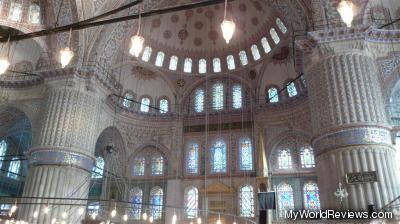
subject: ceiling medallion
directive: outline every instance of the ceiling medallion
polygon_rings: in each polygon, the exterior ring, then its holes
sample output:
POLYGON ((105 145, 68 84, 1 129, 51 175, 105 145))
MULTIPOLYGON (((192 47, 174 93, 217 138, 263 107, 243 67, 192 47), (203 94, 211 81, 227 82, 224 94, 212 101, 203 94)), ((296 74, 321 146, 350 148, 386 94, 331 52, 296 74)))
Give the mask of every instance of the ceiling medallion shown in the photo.
POLYGON ((179 87, 183 87, 185 84, 185 80, 183 79, 179 79, 178 81, 177 79, 177 84, 179 87))
POLYGON ((255 70, 251 70, 248 75, 248 77, 252 80, 254 80, 255 79, 257 74, 255 70))

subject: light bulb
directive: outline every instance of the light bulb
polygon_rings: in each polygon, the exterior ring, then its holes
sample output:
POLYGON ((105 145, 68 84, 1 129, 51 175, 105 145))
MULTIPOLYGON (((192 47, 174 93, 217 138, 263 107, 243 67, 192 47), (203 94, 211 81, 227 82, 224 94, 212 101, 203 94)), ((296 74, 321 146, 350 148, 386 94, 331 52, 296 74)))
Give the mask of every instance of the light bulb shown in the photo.
POLYGON ((216 223, 217 224, 222 224, 221 220, 220 219, 219 217, 216 223))
POLYGON ((237 224, 235 221, 231 224, 237 224))
POLYGON ((153 223, 153 216, 150 216, 149 218, 149 222, 152 223, 153 223))
POLYGON ((199 218, 201 217, 197 218, 197 224, 201 224, 202 222, 201 218, 199 218))
POLYGON ((7 57, 0 57, 0 75, 5 73, 10 65, 10 63, 7 57))
POLYGON ((221 25, 221 29, 222 31, 223 37, 226 41, 227 44, 229 44, 229 43, 232 38, 235 31, 236 26, 234 22, 229 20, 224 19, 221 25))
POLYGON ((172 224, 176 224, 177 218, 177 214, 176 216, 175 212, 172 218, 172 224))
POLYGON ((67 213, 65 212, 63 212, 61 216, 62 216, 63 219, 66 219, 67 217, 67 213))
POLYGON ((145 211, 142 215, 142 219, 145 220, 147 220, 147 213, 145 211))
POLYGON ((65 48, 61 50, 60 51, 60 62, 62 66, 62 68, 65 68, 70 62, 74 55, 73 51, 68 47, 65 48))
POLYGON ((128 220, 128 215, 126 214, 123 215, 123 220, 126 221, 128 220))
POLYGON ((55 224, 57 221, 56 217, 55 219, 54 217, 51 222, 51 224, 55 224))
POLYGON ((40 212, 36 211, 33 213, 33 217, 36 218, 37 218, 39 213, 40 212))
POLYGON ((84 209, 82 206, 80 209, 79 207, 78 213, 79 215, 83 215, 84 211, 84 209))
POLYGON ((132 55, 136 57, 138 57, 142 50, 143 49, 144 39, 142 36, 136 35, 131 38, 131 46, 129 52, 132 55))
POLYGON ((343 21, 347 26, 347 27, 351 27, 354 16, 353 6, 354 6, 352 2, 351 1, 343 0, 339 3, 339 4, 337 9, 343 21))
POLYGON ((92 213, 91 216, 92 219, 95 220, 97 215, 97 213, 92 213))
POLYGON ((49 213, 50 209, 47 205, 43 210, 44 213, 47 214, 49 213))
POLYGON ((17 208, 17 206, 15 204, 11 207, 10 212, 11 213, 12 213, 16 212, 17 208))
POLYGON ((111 211, 111 213, 110 214, 112 218, 116 216, 117 212, 115 208, 111 211))
POLYGON ((193 224, 193 221, 191 221, 190 224, 193 224))

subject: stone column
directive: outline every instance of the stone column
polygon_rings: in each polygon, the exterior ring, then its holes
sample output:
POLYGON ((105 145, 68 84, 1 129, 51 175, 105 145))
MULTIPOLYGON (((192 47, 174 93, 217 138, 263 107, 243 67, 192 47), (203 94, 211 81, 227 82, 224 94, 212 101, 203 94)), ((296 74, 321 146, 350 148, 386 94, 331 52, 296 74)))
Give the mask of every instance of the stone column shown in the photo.
MULTIPOLYGON (((73 80, 77 82, 66 81, 64 80, 50 82, 47 93, 47 98, 44 104, 43 115, 41 127, 34 138, 33 147, 28 151, 29 163, 29 172, 25 183, 23 197, 66 198, 70 199, 77 198, 87 198, 88 194, 91 175, 91 170, 95 160, 93 156, 94 153, 100 101, 94 92, 88 91, 83 80, 73 80)), ((51 223, 52 219, 62 220, 62 213, 67 212, 69 218, 63 219, 68 223, 79 223, 85 217, 78 215, 79 206, 60 206, 52 205, 52 203, 57 203, 86 204, 86 201, 63 200, 51 199, 26 199, 23 201, 36 204, 29 204, 21 207, 18 216, 22 219, 34 223, 51 223), (43 211, 49 202, 50 212, 46 215, 43 211), (33 219, 33 215, 36 211, 40 212, 38 218, 33 219)))
POLYGON ((368 49, 366 41, 353 39, 327 42, 320 42, 306 55, 305 72, 308 88, 309 98, 314 136, 312 143, 316 154, 316 167, 321 197, 321 207, 326 208, 339 208, 339 201, 333 194, 337 187, 339 182, 343 183, 349 194, 348 198, 344 202, 344 209, 359 210, 367 210, 367 204, 373 204, 380 208, 399 195, 399 183, 395 174, 394 158, 395 151, 391 143, 390 131, 384 110, 383 101, 375 62, 368 49), (357 184, 346 184, 345 177, 347 173, 377 171, 377 181, 357 184))

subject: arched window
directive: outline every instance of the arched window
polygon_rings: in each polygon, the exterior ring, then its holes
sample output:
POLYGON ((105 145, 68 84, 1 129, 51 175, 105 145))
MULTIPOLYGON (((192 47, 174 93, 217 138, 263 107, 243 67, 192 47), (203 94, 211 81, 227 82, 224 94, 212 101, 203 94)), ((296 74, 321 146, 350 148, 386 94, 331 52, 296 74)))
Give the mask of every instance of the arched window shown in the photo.
POLYGON ((207 63, 206 59, 200 59, 199 62, 199 69, 198 67, 199 71, 199 74, 205 74, 207 71, 207 63))
POLYGON ((178 57, 176 56, 171 56, 169 65, 169 69, 175 71, 177 70, 178 61, 178 57))
POLYGON ((267 102, 271 103, 275 103, 279 102, 279 97, 278 92, 276 88, 272 87, 273 88, 269 88, 268 91, 268 95, 267 102))
POLYGON ((228 55, 227 58, 227 65, 229 70, 234 70, 236 68, 235 63, 235 61, 233 55, 228 55))
POLYGON ((216 73, 221 72, 221 62, 219 58, 214 58, 213 61, 213 71, 216 73))
POLYGON ((247 56, 246 51, 243 50, 239 52, 239 58, 242 65, 244 66, 248 64, 248 60, 247 56))
POLYGON ((278 44, 280 41, 280 39, 275 29, 276 28, 271 28, 270 30, 270 34, 275 44, 278 44))
POLYGON ((278 184, 277 191, 279 215, 280 217, 284 217, 286 209, 287 210, 293 210, 294 208, 293 190, 292 188, 289 184, 285 183, 278 184))
POLYGON ((133 95, 129 93, 126 93, 123 100, 123 107, 128 108, 130 107, 132 102, 131 100, 133 99, 133 95))
POLYGON ((155 64, 157 67, 162 67, 163 65, 164 60, 165 56, 165 53, 160 51, 160 52, 157 53, 155 64))
POLYGON ((211 172, 216 173, 225 173, 227 169, 227 164, 226 149, 226 145, 224 141, 222 140, 217 140, 213 145, 211 149, 211 172))
POLYGON ((149 108, 150 104, 150 99, 146 97, 145 97, 141 99, 140 111, 143 112, 147 112, 145 113, 149 112, 150 106, 149 108))
POLYGON ((2 168, 3 160, 7 150, 7 144, 5 140, 1 140, 3 141, 0 141, 0 168, 2 168))
POLYGON ((8 18, 13 21, 19 22, 21 18, 22 10, 22 5, 23 4, 12 1, 10 7, 9 15, 8 18))
POLYGON ((7 175, 9 178, 16 179, 18 178, 20 170, 20 161, 18 157, 13 157, 11 163, 10 161, 9 169, 7 175))
POLYGON ((253 217, 254 215, 254 196, 253 187, 249 185, 244 185, 246 186, 241 187, 239 191, 239 204, 240 216, 245 217, 253 217))
POLYGON ((280 18, 277 18, 276 21, 276 23, 278 27, 281 31, 282 33, 286 33, 287 32, 287 28, 280 18))
POLYGON ((150 59, 152 52, 152 48, 148 46, 147 45, 144 49, 143 53, 142 58, 143 61, 148 62, 150 59))
POLYGON ((319 190, 317 184, 312 182, 305 184, 303 188, 304 202, 304 208, 308 210, 319 210, 320 208, 319 190))
POLYGON ((104 168, 105 163, 103 158, 101 157, 96 157, 95 165, 92 169, 92 178, 95 179, 99 179, 103 178, 104 168))
POLYGON ((241 85, 238 84, 234 84, 232 88, 232 105, 233 109, 238 109, 242 108, 242 89, 241 85))
POLYGON ((185 209, 186 217, 190 219, 196 218, 198 215, 198 192, 197 188, 193 187, 188 187, 185 191, 185 209))
POLYGON ((244 138, 240 140, 239 145, 239 164, 240 170, 244 171, 248 171, 253 169, 253 155, 252 144, 250 138, 244 138))
POLYGON ((90 214, 97 214, 95 215, 99 214, 100 209, 100 205, 99 202, 90 202, 88 205, 87 209, 87 213, 90 214))
POLYGON ((256 47, 258 46, 254 44, 251 46, 251 50, 253 57, 253 59, 256 61, 260 59, 261 58, 258 47, 256 47))
POLYGON ((204 89, 197 89, 195 92, 195 98, 194 105, 195 103, 194 107, 196 112, 199 113, 203 112, 204 110, 204 97, 205 99, 204 93, 204 89))
POLYGON ((159 155, 161 156, 157 156, 153 157, 151 162, 152 166, 152 175, 162 175, 163 173, 163 165, 164 161, 163 156, 159 155))
POLYGON ((150 213, 154 220, 158 220, 162 218, 162 214, 163 198, 163 190, 159 187, 155 187, 151 189, 150 194, 150 213))
POLYGON ((197 174, 198 172, 198 166, 199 160, 198 162, 199 154, 199 146, 197 143, 193 143, 191 144, 190 144, 187 150, 186 161, 186 169, 187 173, 192 174, 197 174))
POLYGON ((299 94, 298 93, 298 92, 296 87, 294 83, 295 82, 290 82, 287 86, 287 90, 289 97, 293 97, 299 94))
POLYGON ((279 169, 291 169, 292 167, 292 162, 291 153, 289 149, 284 149, 279 152, 278 164, 279 162, 279 169))
POLYGON ((302 168, 310 168, 315 167, 314 154, 312 149, 308 148, 303 148, 300 150, 301 164, 302 168))
POLYGON ((33 23, 34 24, 39 24, 40 22, 40 6, 36 4, 31 4, 29 8, 29 22, 33 23))
POLYGON ((184 62, 184 72, 187 73, 191 73, 192 71, 192 59, 190 58, 186 58, 184 62))
POLYGON ((165 98, 164 98, 159 101, 159 105, 160 113, 164 114, 168 112, 169 110, 169 103, 167 99, 165 98))
POLYGON ((135 220, 140 220, 141 216, 142 205, 143 201, 143 191, 139 188, 136 187, 131 190, 131 194, 132 212, 132 218, 135 220))
POLYGON ((145 158, 143 157, 138 157, 134 159, 133 170, 133 175, 136 176, 144 176, 145 170, 145 158))
POLYGON ((212 97, 213 109, 216 110, 222 110, 224 107, 224 87, 222 83, 218 82, 214 84, 212 88, 212 97))
POLYGON ((269 43, 266 37, 264 37, 261 39, 261 43, 263 47, 265 53, 268 54, 271 50, 270 44, 269 43))

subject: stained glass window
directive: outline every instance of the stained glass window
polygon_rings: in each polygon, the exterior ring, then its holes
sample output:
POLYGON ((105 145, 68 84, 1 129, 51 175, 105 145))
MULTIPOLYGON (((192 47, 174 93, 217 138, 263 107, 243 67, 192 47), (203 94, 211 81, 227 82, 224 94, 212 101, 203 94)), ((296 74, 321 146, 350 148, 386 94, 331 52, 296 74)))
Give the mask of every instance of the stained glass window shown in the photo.
POLYGON ((131 190, 131 194, 132 210, 131 214, 133 219, 138 220, 141 218, 141 214, 143 199, 143 191, 139 188, 136 187, 131 190))
POLYGON ((278 44, 280 41, 280 39, 275 29, 276 28, 271 28, 270 30, 270 34, 275 44, 278 44))
POLYGON ((291 154, 289 149, 284 149, 279 152, 278 164, 279 162, 279 169, 288 169, 292 168, 292 161, 291 154))
POLYGON ((195 111, 199 113, 204 111, 204 97, 205 99, 204 93, 204 89, 197 89, 195 93, 195 103, 194 108, 195 106, 195 111))
POLYGON ((160 113, 164 114, 168 112, 169 108, 169 103, 167 99, 164 98, 160 100, 159 105, 160 113))
POLYGON ((142 60, 148 62, 150 59, 152 52, 152 48, 148 46, 147 45, 144 49, 142 57, 142 60))
POLYGON ((163 190, 159 187, 155 187, 151 189, 150 194, 150 213, 154 220, 158 220, 162 218, 162 214, 163 198, 163 190))
POLYGON ((191 73, 192 71, 192 59, 190 58, 186 58, 184 62, 184 72, 187 73, 191 73))
POLYGON ((40 22, 40 6, 36 4, 31 4, 29 8, 29 21, 34 24, 39 24, 40 22))
POLYGON ((242 108, 242 90, 241 85, 237 84, 235 84, 232 88, 232 106, 234 109, 238 109, 242 108))
POLYGON ((280 217, 284 217, 286 209, 287 210, 293 210, 294 208, 293 190, 292 188, 289 184, 285 183, 278 184, 277 191, 279 215, 280 217))
POLYGON ((4 155, 5 156, 7 149, 7 142, 6 144, 5 140, 1 140, 3 141, 0 141, 0 169, 2 166, 4 157, 3 159, 4 155))
POLYGON ((221 72, 221 62, 219 58, 214 58, 213 61, 213 71, 216 73, 221 72))
POLYGON ((145 97, 143 98, 142 98, 140 107, 140 111, 143 112, 149 112, 150 106, 149 108, 150 104, 150 99, 146 97, 145 97))
POLYGON ((186 167, 187 173, 193 174, 197 174, 198 172, 198 166, 199 150, 199 146, 197 143, 193 143, 191 144, 190 144, 187 150, 187 154, 186 167))
POLYGON ((197 188, 193 187, 190 187, 185 190, 185 209, 186 217, 190 219, 196 218, 198 214, 198 192, 197 188))
POLYGON ((304 185, 303 189, 304 201, 304 208, 308 210, 319 210, 320 208, 319 190, 317 184, 312 182, 304 185))
POLYGON ((99 214, 100 206, 99 202, 90 202, 88 205, 87 211, 88 209, 88 214, 99 214))
POLYGON ((133 175, 136 176, 143 176, 145 172, 145 158, 143 157, 139 157, 134 159, 133 171, 133 175))
POLYGON ((127 93, 126 95, 125 93, 125 96, 123 100, 123 105, 125 108, 129 108, 131 105, 132 101, 131 101, 133 98, 132 94, 127 93))
POLYGON ((314 154, 312 149, 308 148, 303 148, 300 150, 301 164, 302 168, 310 168, 315 167, 314 154))
POLYGON ((20 21, 22 12, 22 4, 20 3, 15 2, 11 2, 11 4, 9 14, 9 19, 13 21, 20 21))
POLYGON ((177 70, 178 61, 178 57, 176 56, 171 56, 169 65, 169 69, 174 71, 177 70))
POLYGON ((92 169, 92 178, 96 179, 100 179, 103 178, 104 168, 105 163, 103 158, 101 157, 96 157, 95 165, 92 169))
POLYGON ((1 12, 3 8, 3 0, 0 0, 0 15, 1 13, 1 12))
POLYGON ((163 157, 161 156, 156 156, 152 158, 152 175, 162 175, 163 173, 163 157))
POLYGON ((165 53, 160 51, 160 52, 157 53, 155 64, 156 66, 161 67, 163 66, 164 59, 165 57, 165 53))
POLYGON ((206 73, 207 71, 207 63, 206 59, 200 59, 199 62, 199 66, 198 70, 199 68, 199 73, 202 74, 206 73))
POLYGON ((236 65, 235 67, 235 61, 233 55, 228 55, 227 58, 227 65, 229 70, 231 70, 235 69, 236 65))
POLYGON ((219 82, 214 84, 212 89, 213 99, 212 97, 213 109, 216 110, 222 110, 224 106, 224 87, 222 83, 219 82))
POLYGON ((271 103, 275 103, 279 102, 279 97, 278 92, 276 88, 269 88, 268 91, 268 97, 267 102, 271 103))
POLYGON ((253 164, 252 145, 251 140, 248 138, 244 138, 240 140, 239 145, 239 164, 240 170, 248 171, 253 169, 253 164))
POLYGON ((287 28, 280 18, 277 18, 276 21, 276 23, 278 27, 281 31, 282 33, 286 33, 287 32, 287 28))
POLYGON ((258 45, 253 44, 251 47, 251 51, 254 59, 256 61, 260 59, 261 58, 259 50, 257 46, 258 45))
POLYGON ((18 157, 13 157, 11 162, 10 163, 9 168, 9 172, 7 174, 8 177, 13 179, 17 179, 19 175, 20 167, 20 161, 18 157))
POLYGON ((249 185, 244 185, 246 186, 241 187, 239 193, 239 202, 240 216, 245 217, 253 217, 254 215, 254 196, 253 187, 249 185))
POLYGON ((271 47, 266 37, 264 37, 261 39, 261 43, 265 53, 267 54, 271 51, 271 47))
POLYGON ((226 145, 224 141, 222 140, 217 140, 213 145, 211 149, 211 171, 214 173, 222 173, 226 172, 227 167, 227 163, 226 158, 227 160, 226 153, 226 145))
POLYGON ((242 65, 244 66, 248 64, 248 60, 247 56, 246 51, 243 50, 239 52, 239 58, 242 65))
POLYGON ((289 97, 293 97, 297 95, 298 94, 297 89, 294 83, 295 82, 289 82, 291 83, 287 85, 287 90, 289 97))

